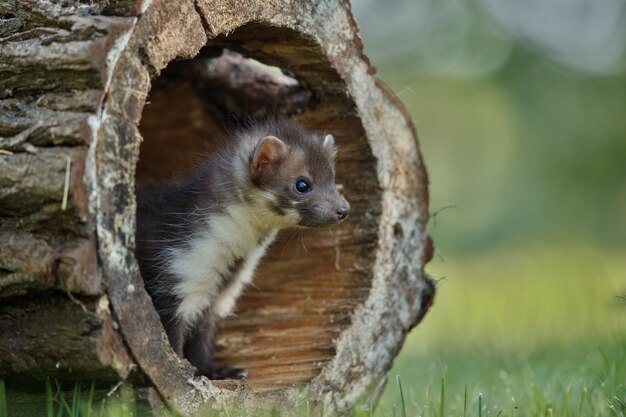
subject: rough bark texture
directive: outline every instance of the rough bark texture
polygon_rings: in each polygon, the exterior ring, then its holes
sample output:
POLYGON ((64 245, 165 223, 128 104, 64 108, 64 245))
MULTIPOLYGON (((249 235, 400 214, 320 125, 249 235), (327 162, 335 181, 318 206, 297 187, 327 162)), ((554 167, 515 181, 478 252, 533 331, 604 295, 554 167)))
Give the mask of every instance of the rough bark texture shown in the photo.
POLYGON ((0 313, 0 373, 11 377, 36 378, 51 374, 64 378, 126 378, 135 367, 138 381, 144 376, 164 400, 186 415, 227 402, 249 410, 270 402, 288 407, 303 390, 328 411, 343 411, 366 399, 382 382, 408 331, 421 320, 433 300, 434 288, 422 269, 433 253, 425 229, 428 217, 427 179, 410 119, 397 99, 376 79, 363 51, 348 4, 337 0, 324 1, 248 0, 243 2, 196 0, 115 0, 103 2, 28 0, 0 0, 0 313), (173 354, 142 282, 133 253, 134 242, 135 182, 165 181, 188 172, 200 154, 213 152, 227 141, 226 128, 233 120, 276 112, 289 115, 310 129, 333 133, 339 146, 337 176, 353 208, 350 220, 334 231, 286 232, 271 249, 252 286, 240 302, 237 316, 226 322, 218 343, 218 359, 250 369, 250 379, 243 384, 195 379, 190 365, 173 354))
POLYGON ((0 307, 0 347, 0 369, 19 377, 73 379, 81 380, 86 379, 114 380, 120 377, 127 377, 132 367, 132 361, 114 329, 107 303, 106 297, 85 299, 68 303, 62 296, 49 294, 36 300, 17 299, 5 300, 0 307))

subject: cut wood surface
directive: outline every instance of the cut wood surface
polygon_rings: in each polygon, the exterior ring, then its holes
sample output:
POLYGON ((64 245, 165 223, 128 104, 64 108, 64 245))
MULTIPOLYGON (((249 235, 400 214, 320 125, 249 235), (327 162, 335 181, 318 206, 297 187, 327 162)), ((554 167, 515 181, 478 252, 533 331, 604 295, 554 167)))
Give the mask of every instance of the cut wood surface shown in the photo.
POLYGON ((303 389, 315 403, 325 403, 325 410, 343 411, 368 398, 383 380, 408 331, 421 320, 432 302, 435 289, 423 270, 433 252, 426 230, 428 215, 427 178, 410 117, 392 93, 377 79, 364 53, 348 3, 339 0, 290 2, 285 0, 232 2, 203 0, 67 2, 41 0, 0 0, 0 335, 0 374, 18 378, 125 379, 154 386, 161 398, 186 415, 235 400, 239 407, 253 409, 269 401, 288 407, 303 389), (285 231, 273 246, 241 300, 236 315, 225 322, 218 340, 218 360, 247 368, 251 377, 243 383, 215 382, 193 377, 193 368, 173 353, 143 285, 134 256, 135 190, 137 184, 166 182, 189 172, 202 157, 225 145, 229 128, 239 120, 277 113, 289 116, 311 130, 334 134, 339 148, 336 177, 352 207, 350 219, 332 230, 285 231), (39 334, 42 341, 57 335, 72 344, 33 344, 39 334))

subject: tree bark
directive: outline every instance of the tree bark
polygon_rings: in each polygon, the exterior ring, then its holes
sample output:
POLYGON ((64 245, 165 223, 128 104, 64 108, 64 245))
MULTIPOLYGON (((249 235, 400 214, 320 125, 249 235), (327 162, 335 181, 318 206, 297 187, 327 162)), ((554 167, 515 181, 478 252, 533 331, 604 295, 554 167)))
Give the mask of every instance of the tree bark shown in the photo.
POLYGON ((0 368, 17 376, 43 379, 47 377, 80 380, 87 379, 114 380, 120 377, 126 378, 131 370, 132 362, 116 331, 111 319, 106 317, 108 306, 106 297, 96 298, 85 298, 68 303, 66 299, 60 295, 49 295, 45 297, 40 297, 36 300, 20 298, 5 300, 0 307, 0 334, 4 335, 0 341, 0 368))
POLYGON ((96 2, 33 0, 0 0, 0 313, 0 375, 37 379, 51 374, 59 378, 148 381, 164 401, 186 415, 227 402, 249 410, 267 402, 289 407, 303 387, 315 403, 325 403, 325 410, 343 412, 367 399, 381 384, 408 331, 422 319, 434 298, 434 286, 422 269, 433 253, 426 229, 428 218, 427 178, 411 120, 395 96, 376 78, 362 47, 348 3, 337 0, 323 1, 252 0, 240 2, 197 0, 127 0, 96 2), (244 384, 194 378, 192 367, 173 353, 143 285, 133 253, 134 244, 136 183, 159 182, 187 173, 201 153, 212 153, 227 142, 226 128, 234 120, 283 113, 311 129, 334 134, 339 146, 337 178, 353 208, 350 220, 334 231, 287 232, 275 243, 239 304, 237 315, 225 323, 218 342, 218 360, 248 368, 251 377, 244 384))

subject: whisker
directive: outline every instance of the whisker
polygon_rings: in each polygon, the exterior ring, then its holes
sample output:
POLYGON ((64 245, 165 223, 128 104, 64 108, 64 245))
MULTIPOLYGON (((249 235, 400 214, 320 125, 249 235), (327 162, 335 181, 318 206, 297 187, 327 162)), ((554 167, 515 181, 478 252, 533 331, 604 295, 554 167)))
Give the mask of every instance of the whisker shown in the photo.
POLYGON ((280 258, 282 261, 282 258, 287 247, 294 237, 298 234, 299 230, 300 229, 295 229, 294 233, 291 236, 285 244, 281 253, 280 258))
POLYGON ((299 229, 299 235, 302 246, 303 247, 306 254, 308 254, 308 251, 305 245, 304 238, 304 233, 302 229, 299 229))

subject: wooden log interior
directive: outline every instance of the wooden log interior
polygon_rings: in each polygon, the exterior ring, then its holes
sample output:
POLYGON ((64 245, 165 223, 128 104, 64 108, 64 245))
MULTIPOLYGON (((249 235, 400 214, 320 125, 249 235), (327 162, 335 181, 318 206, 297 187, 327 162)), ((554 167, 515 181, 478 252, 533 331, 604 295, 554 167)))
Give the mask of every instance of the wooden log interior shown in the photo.
POLYGON ((289 407, 302 392, 326 410, 346 411, 379 388, 408 331, 421 320, 432 302, 435 289, 423 270, 433 252, 425 230, 428 218, 427 179, 411 120, 398 100, 376 79, 363 50, 347 1, 252 0, 235 3, 223 0, 111 0, 99 2, 36 0, 0 0, 0 240, 0 376, 29 380, 51 375, 61 378, 145 381, 156 389, 155 395, 185 415, 225 404, 238 404, 247 414, 265 401, 289 407), (189 172, 201 158, 226 144, 228 129, 245 116, 258 117, 273 113, 283 114, 316 131, 333 133, 339 146, 337 177, 352 208, 348 222, 329 230, 286 231, 272 247, 251 286, 239 302, 237 315, 226 321, 218 341, 218 360, 250 369, 250 380, 240 385, 194 378, 192 367, 173 353, 143 285, 133 253, 135 242, 135 184, 167 181, 189 172), (45 346, 32 342, 40 337, 45 346))
POLYGON ((224 145, 228 134, 229 118, 241 118, 249 115, 290 114, 307 128, 335 135, 339 149, 337 168, 337 178, 352 206, 352 214, 347 222, 330 230, 286 230, 272 247, 259 269, 254 282, 240 302, 236 316, 228 320, 218 342, 218 356, 221 361, 249 369, 249 385, 256 390, 276 389, 310 381, 334 355, 334 341, 349 324, 354 308, 363 302, 371 286, 371 268, 376 242, 376 225, 380 211, 380 192, 375 175, 375 164, 353 105, 345 94, 337 94, 346 87, 313 42, 294 31, 251 24, 208 44, 209 51, 214 52, 217 46, 230 46, 298 77, 276 76, 271 68, 262 68, 229 51, 219 57, 207 57, 202 53, 192 60, 176 62, 172 70, 166 69, 152 87, 139 127, 143 138, 137 171, 137 180, 172 179, 197 165, 199 159, 224 145), (250 53, 247 42, 267 44, 269 52, 257 47, 250 53), (235 86, 222 73, 239 75, 235 86), (224 100, 225 95, 233 96, 232 100, 224 100))

